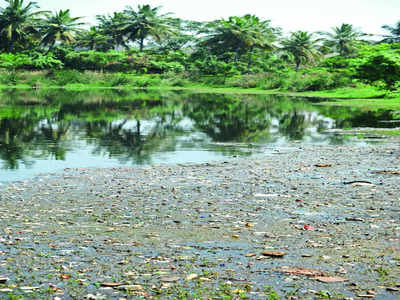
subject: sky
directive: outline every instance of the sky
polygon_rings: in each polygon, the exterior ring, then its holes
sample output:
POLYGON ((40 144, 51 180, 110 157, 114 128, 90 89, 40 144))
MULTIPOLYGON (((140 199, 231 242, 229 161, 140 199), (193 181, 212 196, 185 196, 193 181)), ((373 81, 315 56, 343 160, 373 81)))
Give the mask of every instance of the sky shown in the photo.
MULTIPOLYGON (((35 0, 42 9, 54 11, 62 9, 71 9, 71 16, 86 16, 85 21, 95 25, 95 15, 102 14, 111 14, 116 11, 121 11, 128 6, 137 7, 137 5, 149 4, 153 6, 162 6, 161 13, 172 12, 173 16, 185 19, 201 21, 208 21, 236 15, 254 14, 263 19, 271 19, 271 25, 280 27, 287 33, 298 30, 313 31, 329 31, 332 27, 347 23, 351 24, 365 33, 380 34, 385 33, 380 27, 385 24, 393 25, 400 20, 400 0, 276 0, 156 0, 77 0, 35 0)), ((0 7, 6 6, 4 0, 0 0, 0 7)))

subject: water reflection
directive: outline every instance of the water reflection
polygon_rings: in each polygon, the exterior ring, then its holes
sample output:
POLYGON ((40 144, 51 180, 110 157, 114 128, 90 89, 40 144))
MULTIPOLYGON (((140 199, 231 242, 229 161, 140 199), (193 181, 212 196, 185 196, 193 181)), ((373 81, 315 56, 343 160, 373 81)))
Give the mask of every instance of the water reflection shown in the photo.
POLYGON ((306 100, 272 96, 262 96, 207 94, 192 94, 185 92, 129 91, 125 90, 89 91, 76 92, 56 90, 33 91, 17 90, 3 90, 0 102, 0 159, 2 170, 35 169, 35 163, 41 166, 57 161, 64 161, 63 167, 69 166, 69 161, 80 160, 80 167, 91 166, 84 161, 94 160, 97 167, 109 166, 111 160, 113 165, 128 164, 148 164, 157 160, 162 161, 163 153, 175 153, 176 158, 168 161, 179 161, 184 152, 191 151, 192 160, 197 161, 196 156, 206 153, 205 159, 212 159, 226 155, 250 155, 254 147, 262 147, 268 144, 294 140, 312 142, 343 143, 348 137, 324 133, 327 129, 362 126, 379 127, 381 120, 391 119, 391 113, 386 111, 371 112, 345 108, 316 106, 306 100))

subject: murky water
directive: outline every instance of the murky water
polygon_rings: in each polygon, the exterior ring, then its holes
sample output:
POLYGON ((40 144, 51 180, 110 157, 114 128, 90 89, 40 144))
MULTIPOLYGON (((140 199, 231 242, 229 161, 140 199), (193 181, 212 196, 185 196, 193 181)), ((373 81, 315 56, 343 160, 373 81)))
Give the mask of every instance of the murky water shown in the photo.
POLYGON ((4 92, 0 101, 0 181, 22 180, 40 173, 56 172, 65 168, 86 167, 111 167, 166 163, 202 162, 276 151, 285 147, 288 142, 337 144, 361 142, 350 136, 335 134, 334 129, 362 127, 392 127, 397 125, 391 111, 372 112, 342 107, 324 107, 301 98, 255 95, 192 94, 188 92, 126 91, 87 91, 75 92, 59 90, 29 91, 10 90, 4 92))

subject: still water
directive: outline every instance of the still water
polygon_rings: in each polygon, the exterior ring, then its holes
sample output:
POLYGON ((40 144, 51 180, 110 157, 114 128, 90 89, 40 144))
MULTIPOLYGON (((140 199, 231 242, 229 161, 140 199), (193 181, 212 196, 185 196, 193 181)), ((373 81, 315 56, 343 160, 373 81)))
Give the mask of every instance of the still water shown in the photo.
POLYGON ((301 98, 277 96, 251 95, 194 94, 187 92, 128 91, 124 90, 86 91, 75 92, 60 90, 28 91, 19 90, 3 91, 0 101, 0 181, 24 180, 37 174, 61 171, 65 168, 88 167, 111 167, 171 163, 203 162, 270 152, 291 142, 340 144, 358 142, 352 136, 333 134, 332 129, 362 127, 388 127, 394 117, 390 111, 371 112, 358 109, 339 107, 325 107, 301 98))

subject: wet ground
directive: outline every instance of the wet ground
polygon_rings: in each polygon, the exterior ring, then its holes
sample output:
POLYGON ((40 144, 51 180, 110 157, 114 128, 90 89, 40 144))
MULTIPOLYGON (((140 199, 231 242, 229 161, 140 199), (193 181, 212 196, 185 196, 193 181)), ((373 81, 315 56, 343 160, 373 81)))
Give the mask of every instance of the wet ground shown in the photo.
POLYGON ((28 181, 0 184, 0 299, 11 299, 113 299, 246 299, 352 299, 370 298, 381 299, 400 299, 400 143, 397 137, 384 143, 361 146, 306 146, 295 143, 284 149, 278 149, 271 154, 225 162, 110 169, 68 169, 58 174, 42 175, 28 181))

